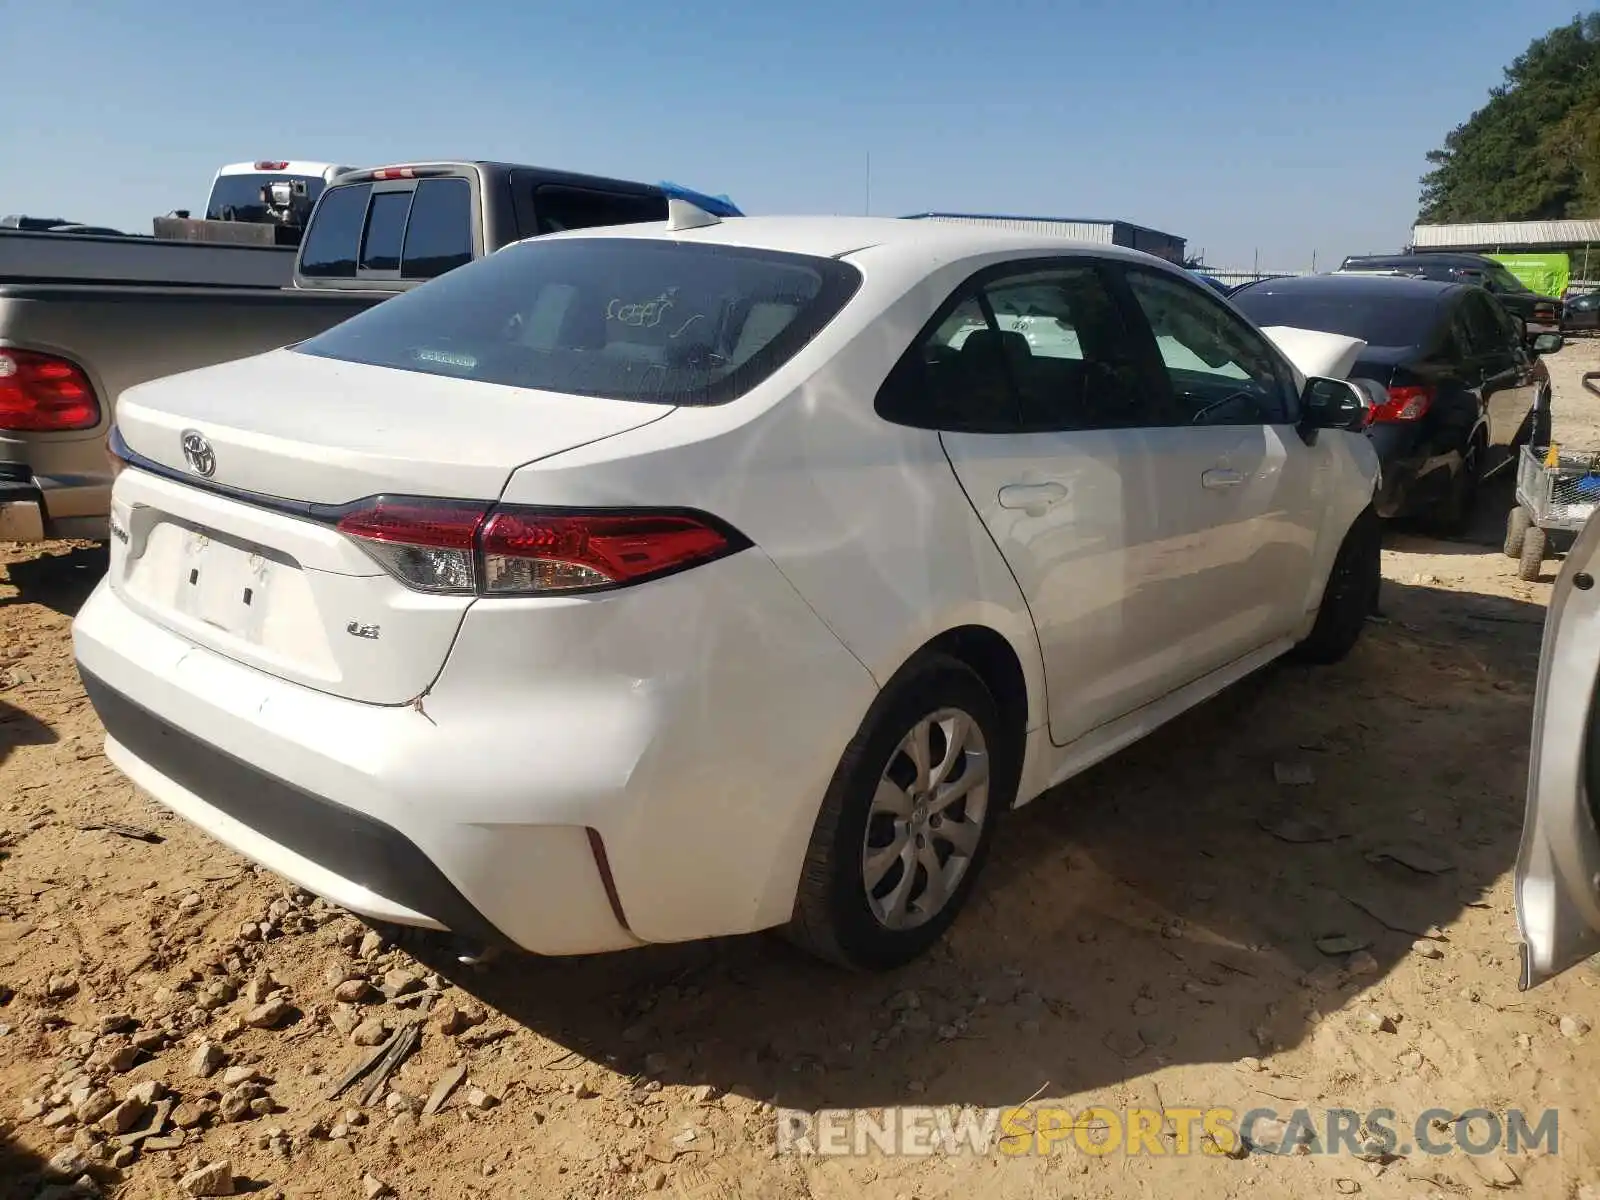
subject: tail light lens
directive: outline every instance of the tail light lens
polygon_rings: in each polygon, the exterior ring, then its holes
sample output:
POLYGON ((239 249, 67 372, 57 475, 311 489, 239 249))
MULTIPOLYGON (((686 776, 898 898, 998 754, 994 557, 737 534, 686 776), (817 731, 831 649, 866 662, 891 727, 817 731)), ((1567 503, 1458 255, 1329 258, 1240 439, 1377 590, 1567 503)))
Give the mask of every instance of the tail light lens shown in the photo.
POLYGON ((694 516, 640 513, 558 515, 510 510, 494 513, 483 532, 484 584, 488 594, 535 594, 621 586, 719 557, 730 551, 729 535, 694 516))
POLYGON ((92 385, 83 371, 72 361, 54 355, 10 348, 0 348, 0 429, 27 432, 62 432, 92 429, 100 421, 100 408, 92 385))
POLYGON ((573 511, 490 506, 478 503, 381 496, 342 513, 335 526, 356 540, 383 568, 412 589, 436 593, 493 596, 531 596, 615 589, 666 575, 737 552, 751 544, 742 535, 705 514, 676 510, 573 511))
POLYGON ((1421 419, 1431 406, 1436 392, 1430 384, 1388 387, 1388 401, 1373 408, 1371 419, 1373 423, 1413 422, 1421 419))
POLYGON ((486 514, 488 505, 419 499, 379 497, 339 517, 336 528, 355 539, 378 564, 408 586, 421 591, 469 595, 477 590, 475 551, 478 532, 486 514))

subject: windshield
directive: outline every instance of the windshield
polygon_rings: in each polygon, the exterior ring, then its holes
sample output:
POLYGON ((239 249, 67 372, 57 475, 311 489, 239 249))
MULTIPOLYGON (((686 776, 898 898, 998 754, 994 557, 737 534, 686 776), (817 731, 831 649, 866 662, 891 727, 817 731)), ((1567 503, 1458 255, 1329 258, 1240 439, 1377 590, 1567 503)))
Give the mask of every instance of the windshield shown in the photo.
POLYGON ((711 244, 591 237, 539 239, 509 247, 395 297, 295 347, 301 353, 430 374, 562 393, 668 404, 704 405, 725 402, 755 386, 795 355, 849 300, 861 281, 857 270, 837 260, 711 244))
POLYGON ((1305 289, 1280 293, 1251 287, 1234 294, 1230 300, 1259 326, 1284 326, 1307 329, 1358 338, 1374 346, 1421 346, 1427 342, 1437 322, 1439 310, 1437 298, 1409 296, 1377 296, 1370 293, 1340 294, 1331 290, 1321 295, 1305 289))
POLYGON ((207 208, 206 218, 210 220, 228 220, 250 223, 275 223, 267 208, 261 203, 261 187, 272 183, 299 182, 306 186, 306 195, 303 201, 296 197, 296 206, 304 213, 308 213, 325 186, 325 180, 320 176, 297 176, 264 173, 220 176, 216 179, 207 208))
POLYGON ((1498 290, 1514 294, 1531 294, 1531 290, 1518 279, 1509 269, 1502 265, 1496 264, 1486 270, 1485 274, 1498 285, 1498 290))

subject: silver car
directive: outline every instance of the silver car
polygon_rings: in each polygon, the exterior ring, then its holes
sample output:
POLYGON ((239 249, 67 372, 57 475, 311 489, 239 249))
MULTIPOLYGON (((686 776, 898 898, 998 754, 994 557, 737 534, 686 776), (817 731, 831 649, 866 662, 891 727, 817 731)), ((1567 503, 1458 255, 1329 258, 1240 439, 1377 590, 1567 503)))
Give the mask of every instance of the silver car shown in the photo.
POLYGON ((1600 566, 1600 520, 1590 518, 1567 557, 1555 584, 1545 625, 1535 704, 1526 815, 1516 871, 1516 908, 1523 945, 1520 986, 1527 990, 1600 952, 1600 704, 1600 590, 1595 585, 1600 566))

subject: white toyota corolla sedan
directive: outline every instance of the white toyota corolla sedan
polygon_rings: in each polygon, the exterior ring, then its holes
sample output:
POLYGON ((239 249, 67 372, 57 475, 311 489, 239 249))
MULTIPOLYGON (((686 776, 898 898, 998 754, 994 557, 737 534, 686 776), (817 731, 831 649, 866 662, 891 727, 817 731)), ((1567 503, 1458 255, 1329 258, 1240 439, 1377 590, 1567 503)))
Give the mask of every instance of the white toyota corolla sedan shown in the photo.
POLYGON ((297 346, 143 385, 120 398, 110 573, 75 620, 75 653, 115 764, 153 797, 251 859, 359 914, 551 955, 593 952, 780 927, 810 951, 857 968, 886 968, 913 958, 943 933, 970 892, 1002 815, 1286 652, 1330 662, 1350 650, 1376 597, 1379 539, 1365 396, 1347 381, 1303 376, 1277 344, 1188 274, 1134 251, 934 222, 836 218, 712 218, 675 201, 670 222, 538 238, 465 266, 297 346))

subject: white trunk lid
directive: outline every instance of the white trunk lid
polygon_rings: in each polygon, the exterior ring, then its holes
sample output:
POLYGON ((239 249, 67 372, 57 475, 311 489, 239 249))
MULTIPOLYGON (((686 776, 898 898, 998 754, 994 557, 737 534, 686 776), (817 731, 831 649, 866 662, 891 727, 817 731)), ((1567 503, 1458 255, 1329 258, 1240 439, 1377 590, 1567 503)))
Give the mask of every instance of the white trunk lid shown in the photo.
POLYGON ((659 420, 674 411, 668 406, 555 394, 278 352, 144 384, 120 397, 116 425, 129 450, 152 463, 151 471, 125 470, 117 482, 113 504, 112 585, 132 607, 196 643, 280 677, 353 699, 389 705, 409 702, 425 691, 440 670, 471 596, 426 594, 408 588, 381 569, 357 544, 311 511, 385 493, 493 502, 516 467, 659 420), (184 453, 185 433, 204 439, 202 453, 190 455, 212 472, 204 477, 184 453))

